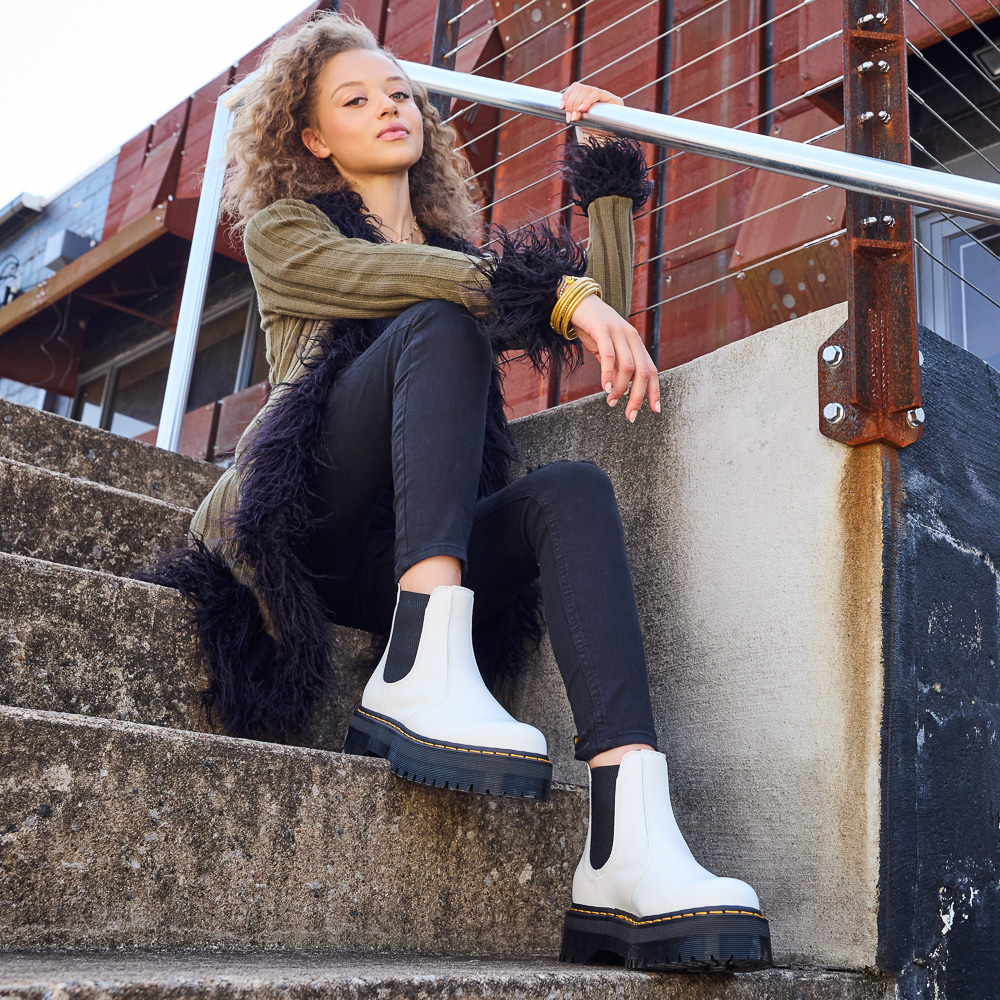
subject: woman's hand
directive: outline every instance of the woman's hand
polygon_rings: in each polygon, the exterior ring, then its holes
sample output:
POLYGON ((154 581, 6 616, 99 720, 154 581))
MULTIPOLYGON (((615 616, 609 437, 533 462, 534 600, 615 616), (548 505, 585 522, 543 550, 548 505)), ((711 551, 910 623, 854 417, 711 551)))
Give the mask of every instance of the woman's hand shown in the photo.
MULTIPOLYGON (((577 120, 596 103, 612 103, 624 106, 623 99, 607 91, 575 81, 561 93, 560 106, 566 109, 566 122, 570 123, 577 120)), ((590 130, 577 126, 575 130, 577 142, 581 143, 585 141, 592 143, 599 138, 606 137, 607 133, 590 130)))
POLYGON ((631 379, 632 385, 626 410, 626 417, 633 423, 641 407, 644 394, 648 396, 650 407, 656 413, 660 413, 660 399, 657 369, 635 328, 594 293, 582 300, 572 313, 570 321, 582 345, 599 360, 601 367, 601 384, 608 393, 607 400, 611 407, 625 394, 631 379))

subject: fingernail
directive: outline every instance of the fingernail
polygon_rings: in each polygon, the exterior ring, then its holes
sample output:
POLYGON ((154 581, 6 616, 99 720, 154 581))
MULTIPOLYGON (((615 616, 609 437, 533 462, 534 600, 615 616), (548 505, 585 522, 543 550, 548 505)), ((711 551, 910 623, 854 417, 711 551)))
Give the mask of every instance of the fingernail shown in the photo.
POLYGON ((613 382, 609 381, 605 384, 604 388, 607 393, 610 393, 612 389, 612 383, 613 382))
POLYGON ((609 399, 609 405, 613 407, 618 402, 618 398, 613 398, 615 399, 609 399))
POLYGON ((654 404, 654 411, 658 413, 660 412, 660 402, 658 399, 654 404))
POLYGON ((634 423, 637 415, 637 411, 632 411, 628 416, 629 421, 634 423))

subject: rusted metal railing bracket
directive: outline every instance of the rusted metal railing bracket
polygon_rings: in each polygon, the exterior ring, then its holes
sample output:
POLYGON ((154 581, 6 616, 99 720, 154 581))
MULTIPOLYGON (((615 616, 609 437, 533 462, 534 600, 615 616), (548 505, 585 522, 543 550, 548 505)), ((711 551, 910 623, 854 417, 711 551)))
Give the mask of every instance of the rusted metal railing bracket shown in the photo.
MULTIPOLYGON (((851 446, 882 440, 901 448, 921 438, 923 427, 917 335, 911 212, 908 204, 848 190, 846 202, 846 237, 849 260, 849 319, 821 348, 819 354, 819 404, 821 433, 851 446)), ((844 86, 846 151, 908 164, 909 160, 906 52, 902 0, 845 0, 845 69, 844 86)))

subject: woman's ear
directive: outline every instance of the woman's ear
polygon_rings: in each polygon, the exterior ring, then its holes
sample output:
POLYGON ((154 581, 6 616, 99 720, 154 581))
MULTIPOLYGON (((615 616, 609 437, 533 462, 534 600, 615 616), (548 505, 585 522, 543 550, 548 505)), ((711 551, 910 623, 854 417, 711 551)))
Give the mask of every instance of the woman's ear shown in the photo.
POLYGON ((302 130, 301 137, 303 142, 309 151, 318 158, 323 159, 329 158, 332 152, 312 127, 308 127, 302 130))

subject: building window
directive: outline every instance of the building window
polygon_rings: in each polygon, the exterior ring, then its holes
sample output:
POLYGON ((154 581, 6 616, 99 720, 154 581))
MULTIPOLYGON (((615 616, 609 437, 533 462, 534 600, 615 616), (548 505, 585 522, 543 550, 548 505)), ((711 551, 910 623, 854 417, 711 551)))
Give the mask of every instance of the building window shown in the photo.
POLYGON ((1000 369, 1000 261, 1000 226, 933 212, 917 217, 917 237, 930 253, 917 252, 918 314, 921 322, 939 334, 1000 369))
MULTIPOLYGON (((161 411, 173 345, 173 335, 166 335, 116 359, 101 371, 81 376, 71 414, 73 418, 92 426, 102 427, 120 435, 154 441, 161 411)), ((259 318, 256 300, 214 316, 206 315, 200 329, 196 356, 186 408, 189 412, 267 378, 264 338, 259 335, 259 318)))

